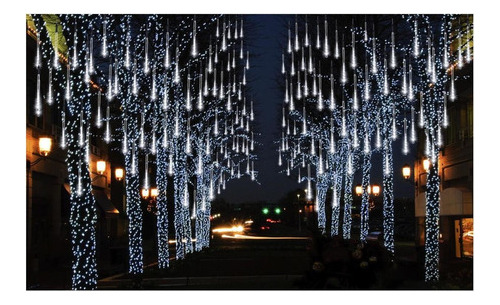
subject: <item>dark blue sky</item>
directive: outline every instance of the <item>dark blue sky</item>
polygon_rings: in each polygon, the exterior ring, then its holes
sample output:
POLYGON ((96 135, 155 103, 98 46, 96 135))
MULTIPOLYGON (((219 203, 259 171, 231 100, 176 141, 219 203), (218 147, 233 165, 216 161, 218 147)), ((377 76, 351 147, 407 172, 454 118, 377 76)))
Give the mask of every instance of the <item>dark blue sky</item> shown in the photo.
MULTIPOLYGON (((247 42, 251 56, 250 69, 248 75, 250 89, 254 99, 256 131, 262 134, 254 139, 262 144, 257 152, 259 160, 255 164, 255 169, 259 171, 258 178, 258 184, 245 177, 238 180, 233 180, 226 184, 226 189, 220 196, 229 203, 238 203, 258 201, 274 202, 283 197, 286 193, 299 187, 304 188, 306 183, 299 184, 292 176, 288 177, 279 171, 283 169, 278 167, 278 158, 275 141, 279 139, 281 134, 280 120, 282 100, 285 94, 278 88, 278 80, 281 76, 281 61, 282 47, 286 45, 288 20, 293 21, 295 16, 281 15, 249 15, 248 19, 247 42)), ((395 197, 405 197, 414 198, 413 183, 405 182, 400 173, 402 166, 406 163, 413 165, 414 155, 404 157, 400 153, 402 144, 398 140, 394 146, 394 166, 395 172, 394 179, 395 197)), ((372 159, 372 182, 382 185, 382 156, 375 152, 372 159)), ((359 172, 355 177, 354 184, 361 183, 361 176, 359 172)), ((414 154, 415 147, 411 147, 414 154)))

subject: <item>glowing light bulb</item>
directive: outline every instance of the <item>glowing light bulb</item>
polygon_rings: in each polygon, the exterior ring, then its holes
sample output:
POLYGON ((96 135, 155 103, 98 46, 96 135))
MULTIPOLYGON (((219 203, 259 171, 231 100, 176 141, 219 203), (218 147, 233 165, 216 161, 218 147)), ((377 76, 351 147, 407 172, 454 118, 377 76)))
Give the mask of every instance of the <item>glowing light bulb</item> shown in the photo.
POLYGON ((91 37, 90 40, 90 47, 87 51, 89 55, 89 65, 88 63, 89 68, 89 72, 90 74, 94 74, 95 72, 93 57, 93 49, 94 51, 93 44, 93 37, 91 37))
POLYGON ((394 142, 397 138, 396 120, 395 111, 395 106, 393 106, 392 124, 391 137, 394 142))
POLYGON ((445 129, 446 128, 450 125, 449 124, 447 109, 447 98, 445 93, 443 93, 443 120, 442 125, 445 129))
POLYGON ((112 64, 109 65, 108 81, 107 96, 107 100, 110 101, 113 99, 112 86, 113 81, 112 74, 112 64))
POLYGON ((319 50, 321 48, 320 35, 320 29, 319 20, 317 23, 317 32, 316 47, 319 50))
POLYGON ((191 103, 191 92, 190 79, 190 75, 188 72, 187 79, 186 97, 186 106, 185 106, 187 111, 191 111, 192 108, 191 103))
POLYGON ((283 53, 282 56, 282 74, 285 74, 286 70, 285 70, 284 55, 283 53))
POLYGON ((123 133, 122 148, 122 152, 125 156, 128 152, 128 148, 127 131, 127 118, 125 117, 123 121, 123 133))
POLYGON ((299 46, 298 31, 298 24, 296 20, 295 25, 295 39, 294 50, 297 52, 299 50, 299 46))
POLYGON ((97 106, 96 123, 96 127, 100 128, 102 126, 101 109, 101 92, 99 89, 98 93, 97 106))
POLYGON ((458 38, 458 46, 457 50, 458 56, 457 62, 457 66, 460 70, 463 66, 463 57, 461 47, 462 49, 462 34, 460 30, 459 29, 458 38))
POLYGON ((335 34, 335 41, 334 54, 334 58, 337 59, 340 57, 339 44, 338 39, 339 41, 338 36, 338 32, 337 27, 336 25, 335 34))
POLYGON ((147 36, 145 39, 145 49, 144 66, 144 72, 145 74, 149 74, 150 69, 149 64, 149 58, 148 54, 149 40, 147 36))
MULTIPOLYGON (((359 146, 359 141, 358 136, 357 125, 355 122, 354 124, 353 131, 353 148, 358 148, 359 146)), ((354 119, 354 122, 357 120, 355 119, 354 119)))
POLYGON ((347 135, 346 117, 344 103, 343 101, 342 117, 341 134, 341 135, 344 139, 347 135))
POLYGON ((451 81, 450 88, 450 101, 452 101, 452 102, 456 100, 456 96, 455 81, 454 72, 454 68, 452 68, 451 71, 451 76, 450 83, 451 81))
POLYGON ((414 109, 412 106, 411 111, 411 116, 410 133, 410 141, 412 144, 416 143, 416 136, 415 119, 414 109))
POLYGON ((347 75, 345 63, 345 47, 342 47, 342 59, 341 82, 342 84, 346 84, 347 82, 347 75))
POLYGON ((325 17, 325 21, 324 25, 325 29, 324 42, 324 46, 323 55, 325 58, 329 57, 330 53, 330 49, 328 39, 328 25, 327 20, 325 17))
POLYGON ((157 150, 156 147, 156 135, 154 131, 152 132, 151 145, 150 151, 152 155, 155 155, 157 150))
POLYGON ((40 43, 41 45, 40 38, 40 33, 41 32, 37 31, 36 38, 36 42, 37 46, 35 60, 35 65, 34 63, 35 68, 40 69, 42 65, 41 64, 41 60, 40 43))
POLYGON ((409 152, 409 146, 407 136, 407 123, 406 118, 404 118, 403 125, 403 146, 402 151, 403 155, 407 155, 409 152))
POLYGON ((357 76, 358 75, 354 74, 354 78, 353 93, 353 110, 357 111, 358 109, 359 111, 359 104, 357 90, 357 76))
POLYGON ((414 97, 413 83, 412 70, 412 66, 410 62, 409 66, 408 77, 408 99, 411 101, 413 101, 414 97))
POLYGON ((376 56, 376 38, 374 37, 372 41, 372 56, 371 65, 372 63, 371 72, 374 74, 378 73, 378 70, 376 56))
POLYGON ((471 56, 471 49, 469 40, 471 40, 470 33, 470 28, 469 17, 467 17, 468 21, 467 22, 466 39, 466 62, 469 63, 470 63, 472 59, 471 56))
POLYGON ((83 147, 84 143, 84 139, 85 137, 84 133, 83 118, 83 111, 81 111, 80 116, 79 133, 79 139, 78 143, 80 147, 83 147))
POLYGON ((108 55, 107 48, 107 43, 106 26, 107 22, 106 19, 103 23, 103 33, 102 37, 103 37, 102 51, 102 55, 105 59, 108 55))
POLYGON ((191 53, 192 57, 196 57, 198 54, 197 46, 196 35, 196 20, 194 20, 193 23, 193 30, 192 34, 193 40, 191 53))
POLYGON ((387 68, 387 61, 388 60, 384 59, 384 79, 383 90, 383 94, 387 96, 389 93, 389 88, 387 68))
POLYGON ((56 29, 55 33, 54 50, 53 65, 54 69, 58 70, 59 66, 59 46, 58 48, 59 41, 58 24, 56 24, 56 29))
POLYGON ((414 22, 414 33, 413 50, 413 54, 416 59, 419 55, 419 48, 418 31, 418 23, 416 19, 414 22))
POLYGON ((78 58, 77 56, 78 52, 77 47, 77 33, 75 30, 73 40, 73 55, 72 62, 71 67, 72 65, 73 70, 77 68, 78 66, 78 58))
POLYGON ((35 101, 35 115, 38 117, 40 117, 42 113, 42 105, 41 98, 40 79, 40 72, 38 72, 37 79, 37 91, 35 101))
POLYGON ((333 128, 332 126, 330 133, 330 153, 333 154, 334 154, 336 150, 335 149, 335 141, 333 128))
POLYGON ((443 67, 446 71, 448 69, 449 65, 448 45, 447 38, 447 34, 445 31, 444 35, 444 39, 443 54, 443 67))
POLYGON ((351 58, 351 68, 354 69, 357 67, 356 50, 356 48, 355 33, 353 29, 352 34, 352 46, 351 51, 352 49, 351 58))
POLYGON ((65 114, 63 110, 62 117, 62 123, 61 132, 60 145, 62 149, 65 149, 66 147, 66 135, 65 128, 66 130, 65 118, 65 114))
POLYGON ((169 176, 173 176, 174 171, 173 170, 173 155, 171 154, 169 155, 168 170, 168 174, 169 176))
POLYGON ((329 108, 333 113, 334 109, 335 111, 336 105, 334 90, 334 81, 333 74, 331 74, 330 77, 331 82, 330 91, 330 101, 329 108))
POLYGON ((402 76, 403 78, 401 92, 404 96, 406 96, 408 92, 407 84, 406 73, 406 59, 403 59, 403 74, 402 76))
POLYGON ((106 109, 106 126, 105 135, 104 139, 106 143, 109 143, 111 140, 111 135, 110 118, 110 109, 109 104, 106 109))
POLYGON ((396 63, 395 46, 395 36, 394 31, 392 31, 391 36, 391 59, 390 66, 392 69, 396 68, 396 63))

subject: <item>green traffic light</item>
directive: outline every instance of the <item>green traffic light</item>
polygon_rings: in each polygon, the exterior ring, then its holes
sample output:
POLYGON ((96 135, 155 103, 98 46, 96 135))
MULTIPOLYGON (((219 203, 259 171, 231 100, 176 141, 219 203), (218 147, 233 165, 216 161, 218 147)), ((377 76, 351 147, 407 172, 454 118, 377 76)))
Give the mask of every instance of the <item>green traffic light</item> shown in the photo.
POLYGON ((276 208, 275 211, 276 214, 280 214, 281 213, 281 209, 280 208, 276 208))
POLYGON ((262 213, 267 215, 269 213, 269 209, 268 208, 264 208, 262 211, 262 213))

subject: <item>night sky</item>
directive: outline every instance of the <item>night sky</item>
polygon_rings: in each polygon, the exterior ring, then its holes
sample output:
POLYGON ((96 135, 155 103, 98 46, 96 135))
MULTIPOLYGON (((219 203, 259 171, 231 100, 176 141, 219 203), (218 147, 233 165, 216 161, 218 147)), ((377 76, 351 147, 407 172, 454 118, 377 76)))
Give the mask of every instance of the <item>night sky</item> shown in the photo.
MULTIPOLYGON (((278 86, 278 82, 282 77, 281 72, 281 56, 283 49, 287 42, 287 25, 289 21, 293 24, 295 16, 291 15, 248 15, 247 41, 251 56, 250 69, 248 75, 250 81, 249 85, 254 100, 256 132, 261 134, 254 139, 260 143, 257 153, 259 159, 255 164, 255 168, 258 172, 258 183, 252 182, 248 176, 228 182, 225 190, 219 196, 229 203, 240 203, 260 201, 274 202, 285 196, 287 192, 300 188, 305 188, 305 181, 299 185, 293 175, 289 177, 279 171, 285 169, 278 166, 278 159, 277 146, 274 142, 279 140, 281 132, 281 107, 284 94, 278 86)), ((413 184, 402 179, 401 168, 406 163, 412 165, 416 154, 415 146, 410 147, 411 151, 409 155, 405 157, 401 155, 401 142, 397 140, 393 147, 394 151, 394 182, 395 198, 405 197, 414 198, 413 184)), ((382 185, 382 155, 374 152, 372 159, 372 170, 371 175, 373 183, 382 185)), ((361 172, 359 169, 355 176, 354 185, 361 183, 361 172)))

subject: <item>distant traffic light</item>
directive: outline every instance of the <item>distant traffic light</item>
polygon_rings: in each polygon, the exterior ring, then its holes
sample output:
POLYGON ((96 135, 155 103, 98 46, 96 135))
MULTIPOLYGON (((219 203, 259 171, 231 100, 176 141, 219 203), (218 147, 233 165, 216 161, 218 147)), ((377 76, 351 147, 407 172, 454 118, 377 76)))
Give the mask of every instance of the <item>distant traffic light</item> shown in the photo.
POLYGON ((267 215, 269 213, 269 209, 267 208, 263 208, 262 211, 263 214, 267 215))
POLYGON ((275 212, 276 214, 280 214, 281 213, 281 209, 279 208, 275 208, 275 212))

